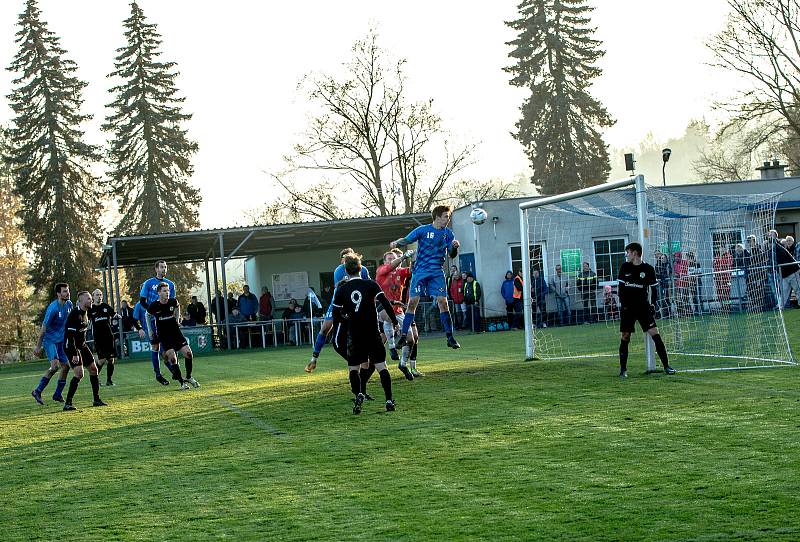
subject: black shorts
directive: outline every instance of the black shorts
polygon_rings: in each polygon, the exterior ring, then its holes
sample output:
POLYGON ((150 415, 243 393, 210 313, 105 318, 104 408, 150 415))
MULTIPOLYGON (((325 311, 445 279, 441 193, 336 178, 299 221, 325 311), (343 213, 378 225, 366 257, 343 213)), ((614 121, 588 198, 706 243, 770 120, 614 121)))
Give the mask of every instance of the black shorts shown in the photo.
POLYGON ((100 336, 95 338, 94 343, 94 349, 99 359, 107 359, 116 358, 116 351, 114 337, 106 337, 100 336))
POLYGON ((84 344, 83 346, 78 349, 78 354, 80 355, 80 359, 76 364, 73 359, 75 354, 72 355, 68 354, 70 367, 74 367, 81 366, 87 367, 95 362, 94 356, 88 346, 84 344))
POLYGON ((175 334, 170 334, 163 336, 159 334, 159 342, 162 350, 166 352, 173 349, 176 353, 189 344, 187 340, 179 331, 175 334))
POLYGON ((382 341, 378 333, 373 337, 354 337, 348 334, 346 340, 346 351, 344 357, 349 366, 353 366, 368 362, 375 364, 385 362, 386 358, 386 352, 382 341))
POLYGON ((635 330, 635 325, 638 320, 641 328, 644 332, 656 327, 655 314, 651 307, 646 305, 638 307, 622 307, 620 315, 620 332, 627 333, 633 333, 635 330))

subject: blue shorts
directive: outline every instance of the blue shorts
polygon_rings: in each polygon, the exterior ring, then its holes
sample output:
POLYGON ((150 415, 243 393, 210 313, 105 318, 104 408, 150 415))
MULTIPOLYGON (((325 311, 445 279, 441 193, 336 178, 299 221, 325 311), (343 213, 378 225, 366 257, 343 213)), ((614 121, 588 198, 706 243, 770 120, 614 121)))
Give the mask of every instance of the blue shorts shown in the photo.
POLYGON ((333 313, 332 315, 333 308, 333 304, 332 301, 322 318, 326 321, 332 321, 333 319, 333 313))
POLYGON ((437 297, 446 297, 446 283, 443 272, 431 275, 413 275, 410 287, 410 297, 418 297, 426 295, 436 298, 437 297))
POLYGON ((66 354, 64 348, 64 342, 53 343, 45 341, 43 343, 43 347, 47 357, 47 361, 51 361, 57 358, 61 364, 69 364, 69 359, 66 354))

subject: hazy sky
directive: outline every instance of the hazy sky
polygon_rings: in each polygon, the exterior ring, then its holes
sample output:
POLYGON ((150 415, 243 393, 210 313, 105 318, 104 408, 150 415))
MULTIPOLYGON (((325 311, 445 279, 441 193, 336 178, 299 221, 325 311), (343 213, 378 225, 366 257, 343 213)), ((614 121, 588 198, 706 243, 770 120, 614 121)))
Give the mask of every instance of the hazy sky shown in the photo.
MULTIPOLYGON (((289 2, 244 1, 200 2, 189 0, 139 0, 149 21, 157 23, 164 40, 162 59, 177 62, 181 74, 176 82, 186 99, 185 110, 195 115, 188 126, 191 136, 199 142, 194 179, 204 198, 200 214, 202 227, 226 226, 242 220, 241 211, 270 200, 275 188, 263 171, 280 171, 283 158, 306 124, 307 102, 295 91, 302 76, 312 71, 337 72, 349 56, 350 46, 373 26, 379 30, 382 45, 393 54, 407 59, 408 88, 413 99, 434 98, 434 106, 457 141, 479 143, 475 164, 463 175, 478 179, 510 178, 526 169, 526 157, 511 135, 525 91, 510 87, 503 67, 509 64, 507 42, 515 36, 503 23, 516 16, 516 2, 406 0, 401 2, 351 0, 346 2, 301 1, 289 2)), ((680 136, 691 118, 710 118, 712 100, 732 94, 738 80, 704 65, 710 59, 703 42, 723 26, 727 9, 725 0, 596 0, 593 22, 607 52, 601 64, 605 72, 595 83, 593 92, 607 107, 618 123, 606 133, 606 141, 614 147, 634 146, 650 131, 659 139, 680 136)), ((124 45, 121 22, 130 13, 127 0, 39 0, 43 16, 79 67, 79 77, 90 83, 85 92, 85 111, 96 116, 86 128, 89 142, 101 144, 106 136, 98 129, 111 99, 107 93, 116 48, 124 45)), ((8 67, 17 49, 14 40, 17 18, 24 5, 24 0, 0 1, 0 65, 8 67)), ((10 90, 13 73, 0 72, 0 92, 4 97, 10 90)), ((8 123, 13 114, 4 99, 0 104, 0 123, 8 123)))

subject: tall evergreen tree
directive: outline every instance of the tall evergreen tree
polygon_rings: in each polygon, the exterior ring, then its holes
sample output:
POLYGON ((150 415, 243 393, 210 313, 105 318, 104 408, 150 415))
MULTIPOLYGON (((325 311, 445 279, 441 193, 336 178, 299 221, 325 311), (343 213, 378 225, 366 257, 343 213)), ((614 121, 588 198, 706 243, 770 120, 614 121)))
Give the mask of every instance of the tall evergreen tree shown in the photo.
MULTIPOLYGON (((19 226, 18 213, 20 209, 20 199, 15 193, 15 184, 11 169, 6 163, 0 160, 0 354, 3 354, 3 345, 13 344, 20 347, 27 339, 32 340, 34 315, 30 303, 30 288, 27 284, 28 267, 24 252, 24 235, 19 226)), ((0 152, 5 153, 8 143, 4 130, 0 127, 0 152)))
POLYGON ((66 52, 53 32, 49 31, 35 0, 27 0, 24 11, 20 14, 16 39, 20 49, 8 69, 21 75, 13 81, 15 88, 7 97, 15 115, 12 128, 8 132, 10 143, 5 159, 14 172, 16 194, 22 199, 19 215, 28 246, 33 252, 30 282, 39 294, 49 296, 53 283, 64 280, 77 287, 90 287, 100 244, 96 180, 89 170, 92 163, 100 159, 97 148, 84 142, 80 125, 91 117, 80 113, 82 89, 87 85, 75 76, 77 65, 65 57, 66 52))
POLYGON ((591 81, 602 73, 596 64, 603 54, 600 42, 593 39, 588 15, 592 10, 586 0, 524 0, 518 7, 520 18, 506 24, 518 32, 518 38, 507 43, 515 48, 509 55, 516 63, 504 70, 514 75, 509 84, 530 89, 531 94, 521 106, 522 117, 517 123, 515 136, 524 147, 533 171, 532 182, 543 195, 557 194, 606 182, 610 169, 607 147, 599 130, 614 124, 607 110, 588 92, 591 81))
MULTIPOLYGON (((178 74, 175 63, 158 61, 162 41, 155 24, 147 22, 141 8, 133 0, 130 17, 123 22, 127 44, 116 51, 115 69, 109 76, 122 81, 109 91, 117 97, 108 107, 112 110, 103 128, 113 134, 108 151, 111 166, 108 187, 110 193, 119 203, 121 218, 114 232, 119 235, 160 233, 187 230, 199 227, 198 208, 201 201, 200 191, 189 183, 193 169, 190 158, 197 150, 197 143, 189 139, 182 124, 192 117, 180 108, 184 98, 178 96, 175 81, 178 74)), ((192 266, 172 266, 169 273, 184 297, 197 281, 192 266)), ((146 278, 152 275, 152 267, 128 270, 128 282, 134 290, 146 278)))

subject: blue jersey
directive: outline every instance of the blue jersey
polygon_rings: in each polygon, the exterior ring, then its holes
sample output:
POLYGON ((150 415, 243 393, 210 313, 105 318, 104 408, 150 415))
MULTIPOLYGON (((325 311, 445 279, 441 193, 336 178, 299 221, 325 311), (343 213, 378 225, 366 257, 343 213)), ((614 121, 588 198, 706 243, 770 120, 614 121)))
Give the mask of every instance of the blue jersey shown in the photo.
POLYGON ((413 271, 414 275, 427 276, 442 273, 445 257, 455 238, 454 233, 449 228, 435 229, 432 224, 417 227, 404 238, 409 243, 417 242, 416 256, 413 271))
POLYGON ((65 328, 66 321, 69 314, 73 308, 73 303, 68 299, 64 304, 60 304, 58 300, 54 300, 48 306, 45 313, 43 324, 45 327, 45 332, 43 338, 43 342, 54 343, 60 343, 64 342, 65 328))
POLYGON ((168 279, 159 279, 156 277, 152 277, 143 283, 140 293, 140 297, 145 297, 147 302, 148 307, 153 302, 159 300, 158 291, 157 291, 159 283, 164 282, 169 285, 169 298, 175 298, 175 286, 173 282, 168 279))
MULTIPOLYGON (((344 264, 340 264, 334 271, 334 285, 336 285, 342 280, 348 276, 345 268, 344 264)), ((369 272, 366 267, 362 266, 361 271, 361 279, 370 279, 369 272)))
POLYGON ((140 302, 137 302, 133 310, 133 318, 138 321, 139 321, 141 325, 145 326, 146 309, 142 306, 140 302))

